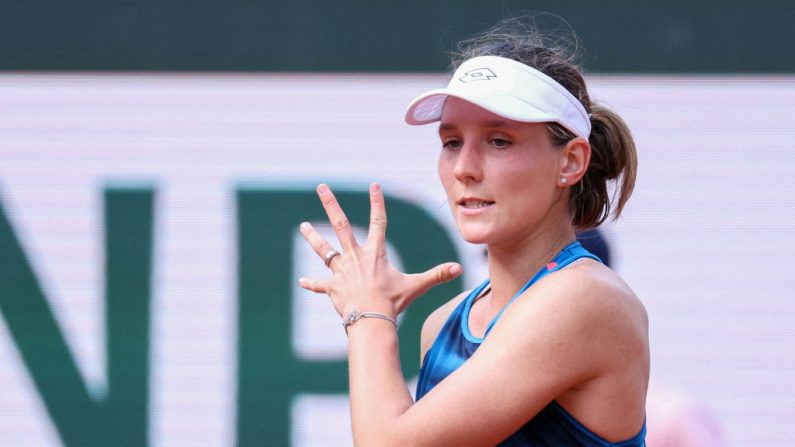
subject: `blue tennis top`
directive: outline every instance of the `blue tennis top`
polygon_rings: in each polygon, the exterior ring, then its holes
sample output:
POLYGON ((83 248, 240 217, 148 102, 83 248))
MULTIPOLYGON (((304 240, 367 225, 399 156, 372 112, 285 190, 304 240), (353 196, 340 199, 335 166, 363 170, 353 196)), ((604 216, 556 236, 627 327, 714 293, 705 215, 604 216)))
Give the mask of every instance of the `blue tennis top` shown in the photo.
MULTIPOLYGON (((444 325, 432 346, 426 354, 420 373, 415 397, 418 401, 437 384, 463 364, 478 348, 507 307, 519 296, 536 282, 551 272, 561 269, 579 259, 590 258, 602 262, 599 258, 589 252, 576 241, 567 246, 525 284, 489 324, 483 338, 472 336, 468 324, 470 311, 473 304, 489 284, 489 280, 485 281, 471 292, 454 310, 444 325)), ((503 446, 554 446, 603 447, 607 446, 622 447, 645 447, 646 423, 639 433, 631 439, 616 443, 610 443, 592 432, 578 421, 556 402, 552 401, 515 433, 498 445, 503 446)))

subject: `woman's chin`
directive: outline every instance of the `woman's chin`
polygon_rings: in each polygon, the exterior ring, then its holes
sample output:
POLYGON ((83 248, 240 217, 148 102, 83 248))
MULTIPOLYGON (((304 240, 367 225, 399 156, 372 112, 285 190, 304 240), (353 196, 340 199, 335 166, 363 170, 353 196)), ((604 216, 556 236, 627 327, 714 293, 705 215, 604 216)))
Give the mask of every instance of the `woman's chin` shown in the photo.
POLYGON ((462 238, 467 242, 473 244, 488 244, 489 240, 490 232, 481 229, 463 228, 458 228, 462 238))

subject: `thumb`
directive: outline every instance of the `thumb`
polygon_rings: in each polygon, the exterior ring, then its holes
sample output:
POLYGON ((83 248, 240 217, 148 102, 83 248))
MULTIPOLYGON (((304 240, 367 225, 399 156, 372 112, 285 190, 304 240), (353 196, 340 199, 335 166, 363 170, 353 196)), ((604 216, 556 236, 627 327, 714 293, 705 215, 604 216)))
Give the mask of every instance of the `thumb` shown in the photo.
POLYGON ((457 263, 450 262, 448 263, 441 264, 417 275, 419 280, 418 288, 422 291, 425 291, 435 286, 449 281, 459 276, 463 273, 463 269, 461 265, 457 263))

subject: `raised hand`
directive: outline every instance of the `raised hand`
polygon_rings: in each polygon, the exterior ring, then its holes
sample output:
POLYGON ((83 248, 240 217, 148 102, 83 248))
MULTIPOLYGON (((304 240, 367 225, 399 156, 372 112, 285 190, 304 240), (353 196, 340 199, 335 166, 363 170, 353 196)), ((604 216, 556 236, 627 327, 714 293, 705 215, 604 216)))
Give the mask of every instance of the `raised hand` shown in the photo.
POLYGON ((309 278, 299 278, 299 286, 314 292, 328 294, 337 312, 342 316, 348 316, 352 311, 365 312, 378 312, 394 318, 416 299, 432 287, 453 279, 462 273, 462 267, 455 263, 443 263, 423 273, 407 274, 400 272, 388 262, 386 248, 386 235, 387 219, 383 193, 379 185, 375 183, 370 186, 371 215, 367 240, 364 245, 359 245, 347 218, 329 187, 324 184, 318 185, 317 192, 342 248, 342 253, 337 252, 312 225, 306 222, 301 224, 300 231, 312 248, 326 263, 333 273, 331 279, 309 278))

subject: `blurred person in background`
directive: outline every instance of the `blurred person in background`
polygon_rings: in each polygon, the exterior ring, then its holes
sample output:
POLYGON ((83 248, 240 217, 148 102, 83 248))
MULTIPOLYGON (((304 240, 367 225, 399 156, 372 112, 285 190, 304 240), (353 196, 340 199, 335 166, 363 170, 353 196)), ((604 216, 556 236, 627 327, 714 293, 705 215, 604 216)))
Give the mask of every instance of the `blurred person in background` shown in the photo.
POLYGON ((329 295, 349 337, 350 392, 353 436, 357 445, 578 446, 643 446, 645 437, 645 402, 649 371, 648 322, 644 307, 626 283, 575 240, 575 231, 596 227, 612 215, 617 218, 632 193, 636 167, 635 145, 623 119, 590 99, 581 71, 572 61, 574 55, 540 33, 513 20, 461 45, 454 75, 446 88, 429 91, 411 102, 405 120, 414 126, 439 121, 440 149, 438 172, 459 231, 465 241, 488 246, 489 278, 473 290, 462 293, 429 315, 422 329, 422 365, 414 402, 400 370, 396 317, 429 288, 462 274, 462 266, 448 262, 419 275, 398 272, 386 259, 385 236, 387 218, 382 190, 376 183, 370 187, 371 219, 367 241, 360 246, 344 213, 327 185, 320 185, 317 191, 342 248, 340 253, 308 223, 301 224, 301 233, 334 274, 330 279, 300 278, 301 287, 329 295), (617 181, 617 193, 611 199, 607 185, 617 181))

